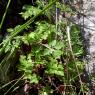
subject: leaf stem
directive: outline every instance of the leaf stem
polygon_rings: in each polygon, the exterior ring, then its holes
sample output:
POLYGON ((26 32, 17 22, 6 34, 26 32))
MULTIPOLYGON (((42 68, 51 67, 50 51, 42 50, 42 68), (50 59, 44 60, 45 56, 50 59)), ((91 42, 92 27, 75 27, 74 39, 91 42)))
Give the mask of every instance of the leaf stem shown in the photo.
POLYGON ((5 19, 9 6, 11 2, 11 0, 8 1, 8 2, 4 13, 0 24, 0 31, 1 33, 1 29, 5 19))

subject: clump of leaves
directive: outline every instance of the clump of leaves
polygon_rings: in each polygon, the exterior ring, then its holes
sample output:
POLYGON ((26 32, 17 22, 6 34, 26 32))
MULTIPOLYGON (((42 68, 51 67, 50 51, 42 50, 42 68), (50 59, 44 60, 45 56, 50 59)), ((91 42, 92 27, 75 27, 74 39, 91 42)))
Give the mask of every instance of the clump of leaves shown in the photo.
POLYGON ((24 18, 24 20, 28 19, 30 17, 35 16, 42 10, 40 9, 39 9, 30 5, 24 5, 22 9, 24 11, 20 13, 23 18, 24 18))
MULTIPOLYGON (((28 29, 31 27, 33 27, 32 24, 26 27, 28 28, 24 31, 28 30, 29 31, 28 33, 24 33, 23 36, 16 36, 15 40, 11 42, 8 43, 6 48, 4 52, 8 52, 15 48, 20 52, 19 63, 18 67, 18 71, 23 72, 24 74, 24 78, 22 78, 26 81, 27 79, 31 85, 36 85, 40 84, 42 88, 39 93, 43 93, 43 94, 47 95, 54 92, 53 90, 55 90, 59 92, 60 93, 64 92, 65 89, 64 84, 67 83, 67 84, 70 83, 66 81, 73 80, 77 77, 77 73, 78 74, 75 68, 75 64, 76 64, 80 72, 79 73, 83 70, 83 62, 77 58, 83 54, 83 50, 82 43, 79 36, 79 32, 78 28, 74 25, 70 24, 72 25, 71 28, 70 36, 71 36, 72 47, 74 54, 76 60, 73 60, 71 54, 70 54, 67 40, 66 29, 68 21, 69 20, 65 20, 65 23, 61 21, 62 22, 58 21, 58 27, 60 27, 58 31, 57 32, 56 27, 55 23, 52 23, 51 20, 47 21, 47 20, 38 19, 40 20, 35 21, 35 29, 31 30, 28 29), (24 49, 27 47, 28 52, 26 53, 25 54, 24 49), (45 83, 43 82, 46 78, 48 81, 49 82, 45 83), (25 48, 22 49, 21 47, 23 47, 23 43, 25 48), (57 85, 58 81, 60 83, 57 85), (63 28, 64 25, 64 30, 63 28), (62 25, 63 23, 63 27, 62 25)), ((29 17, 33 17, 37 15, 43 8, 43 4, 44 5, 51 2, 53 0, 51 0, 48 2, 42 2, 38 0, 37 1, 38 6, 36 7, 29 5, 25 5, 23 8, 21 13, 20 14, 24 19, 25 20, 29 18, 29 17)), ((60 13, 63 12, 67 12, 71 14, 73 12, 71 8, 70 10, 70 7, 63 4, 63 5, 58 2, 56 3, 56 7, 60 9, 60 13)), ((14 29, 10 28, 9 30, 8 28, 9 35, 12 35, 15 30, 20 28, 20 26, 16 26, 14 29)), ((45 12, 45 17, 46 15, 50 20, 50 11, 49 9, 48 14, 45 12)), ((51 8, 54 14, 55 6, 51 7, 51 8)), ((38 85, 36 88, 38 87, 39 89, 38 85)), ((40 14, 43 15, 44 15, 44 14, 40 14)))

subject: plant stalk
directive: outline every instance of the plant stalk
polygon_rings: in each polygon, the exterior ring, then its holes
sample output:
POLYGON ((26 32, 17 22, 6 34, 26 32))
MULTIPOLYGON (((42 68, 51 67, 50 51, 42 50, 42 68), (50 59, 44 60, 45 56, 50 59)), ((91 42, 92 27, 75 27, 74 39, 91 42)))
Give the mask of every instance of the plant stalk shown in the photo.
POLYGON ((4 13, 0 24, 0 31, 1 33, 1 29, 5 19, 9 6, 11 2, 11 0, 8 1, 8 2, 4 13))

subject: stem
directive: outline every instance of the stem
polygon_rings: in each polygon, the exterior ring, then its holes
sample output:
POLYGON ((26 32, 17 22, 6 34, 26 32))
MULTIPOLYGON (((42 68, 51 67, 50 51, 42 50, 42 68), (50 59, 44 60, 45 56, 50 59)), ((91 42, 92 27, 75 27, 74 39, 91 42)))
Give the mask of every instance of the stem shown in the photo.
POLYGON ((83 85, 81 78, 79 71, 79 70, 76 64, 76 60, 74 55, 71 43, 70 30, 70 26, 67 26, 67 34, 68 42, 71 54, 73 60, 75 65, 75 67, 77 71, 80 82, 82 88, 82 83, 83 85))
POLYGON ((4 13, 0 24, 0 31, 1 33, 1 29, 3 24, 8 10, 11 0, 8 1, 8 2, 4 13))
POLYGON ((24 73, 16 82, 15 84, 10 87, 4 95, 7 95, 12 88, 24 77, 24 73))
POLYGON ((0 87, 0 90, 5 88, 5 87, 9 85, 15 81, 19 80, 17 79, 15 79, 7 83, 0 87))

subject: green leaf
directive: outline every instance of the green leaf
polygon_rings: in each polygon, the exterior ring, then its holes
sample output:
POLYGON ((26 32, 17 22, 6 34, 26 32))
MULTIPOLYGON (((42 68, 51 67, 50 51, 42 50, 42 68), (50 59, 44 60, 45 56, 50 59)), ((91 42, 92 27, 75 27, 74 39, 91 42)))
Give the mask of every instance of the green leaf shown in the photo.
POLYGON ((56 40, 54 40, 50 42, 49 45, 49 46, 53 46, 52 47, 56 45, 56 40))
POLYGON ((60 56, 64 53, 60 50, 55 50, 52 55, 53 55, 54 58, 60 58, 60 56))
POLYGON ((48 49, 48 48, 44 50, 44 55, 51 55, 53 51, 52 49, 48 49))
POLYGON ((51 58, 51 61, 48 65, 48 70, 47 68, 46 73, 50 74, 54 74, 60 76, 64 76, 64 70, 62 64, 58 64, 56 60, 51 58))
POLYGON ((24 11, 19 14, 25 19, 25 20, 29 18, 29 17, 36 16, 39 12, 40 14, 41 9, 39 9, 36 7, 29 5, 24 5, 22 9, 24 11))
POLYGON ((30 79, 30 83, 35 83, 36 85, 39 81, 39 79, 37 75, 36 74, 32 74, 29 78, 30 79))
POLYGON ((19 70, 26 72, 28 71, 26 70, 31 70, 32 71, 33 64, 32 63, 31 57, 29 58, 30 55, 27 56, 27 57, 23 55, 20 55, 19 62, 20 60, 20 65, 18 66, 19 70))
POLYGON ((64 45, 63 41, 58 41, 55 46, 55 49, 60 49, 64 47, 64 45))
POLYGON ((28 35, 28 39, 33 39, 34 41, 36 34, 35 32, 32 32, 28 35))

